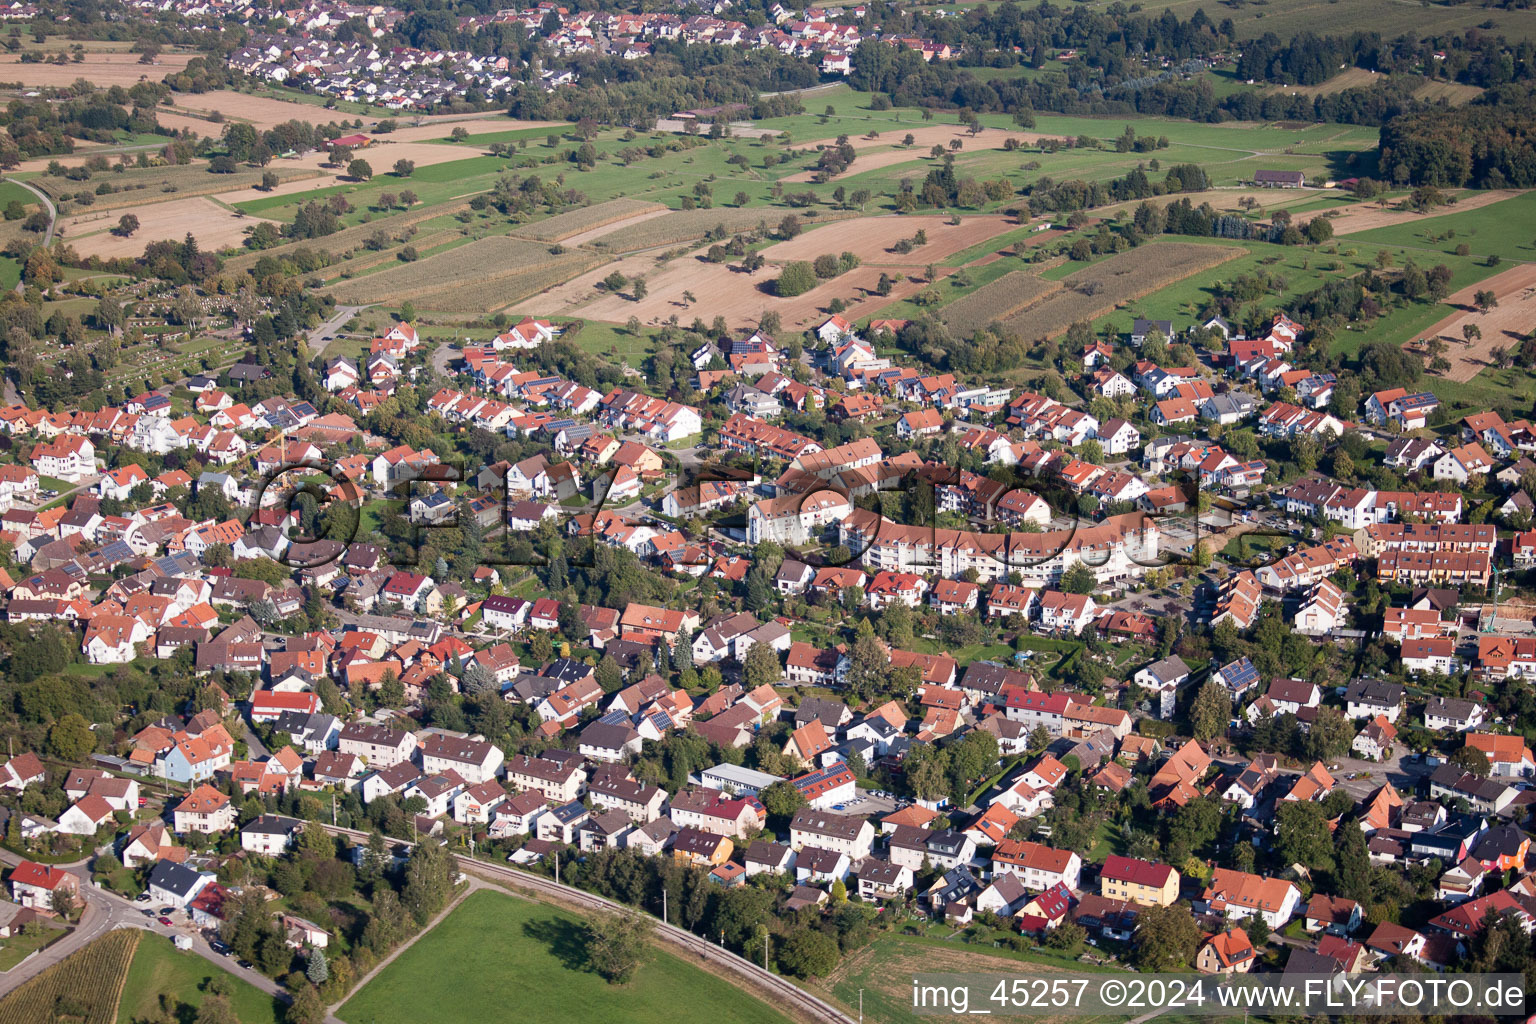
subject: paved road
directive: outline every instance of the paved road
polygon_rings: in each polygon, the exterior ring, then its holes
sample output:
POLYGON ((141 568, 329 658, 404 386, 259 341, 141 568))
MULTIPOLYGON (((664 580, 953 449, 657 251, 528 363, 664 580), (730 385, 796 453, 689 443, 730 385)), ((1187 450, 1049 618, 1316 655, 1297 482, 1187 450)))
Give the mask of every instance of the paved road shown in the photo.
POLYGON ((51 199, 41 190, 27 182, 11 178, 7 179, 34 194, 41 202, 49 215, 49 224, 45 232, 42 244, 45 247, 51 244, 57 224, 57 210, 51 199))
MULTIPOLYGON (((192 951, 220 968, 276 998, 286 1002, 289 998, 285 989, 259 972, 240 968, 234 959, 223 957, 214 952, 204 937, 188 924, 168 927, 143 912, 148 905, 138 904, 91 884, 88 859, 60 866, 81 878, 80 894, 85 906, 80 922, 72 932, 25 962, 0 976, 0 998, 113 928, 135 927, 169 938, 183 933, 193 938, 192 951)), ((12 867, 23 859, 9 851, 0 850, 0 862, 12 867)))
POLYGON ((329 339, 335 339, 344 324, 367 306, 349 306, 337 305, 333 316, 322 324, 308 332, 307 343, 311 357, 321 355, 329 343, 329 339))

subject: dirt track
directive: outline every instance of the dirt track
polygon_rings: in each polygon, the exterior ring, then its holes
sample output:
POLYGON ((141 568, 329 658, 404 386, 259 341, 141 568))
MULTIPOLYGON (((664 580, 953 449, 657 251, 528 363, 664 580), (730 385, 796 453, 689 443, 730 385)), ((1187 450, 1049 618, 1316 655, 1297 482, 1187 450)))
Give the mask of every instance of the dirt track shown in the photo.
MULTIPOLYGON (((1482 282, 1454 293, 1447 301, 1460 309, 1424 333, 1423 339, 1440 338, 1446 345, 1445 357, 1451 362, 1451 368, 1443 375, 1448 379, 1464 383, 1492 364, 1490 352, 1498 346, 1512 351, 1536 322, 1536 264, 1525 264, 1503 272, 1482 282), (1473 304, 1475 293, 1481 290, 1493 290, 1500 304, 1484 315, 1473 304), (1468 343, 1461 330, 1468 324, 1476 325, 1482 334, 1468 343)), ((1415 348, 1426 356, 1421 345, 1415 348)))
POLYGON ((1332 219, 1335 235, 1353 234, 1372 229, 1436 218, 1475 209, 1519 195, 1519 190, 1490 190, 1463 195, 1454 205, 1442 205, 1422 214, 1408 210, 1385 209, 1363 205, 1352 208, 1332 219))

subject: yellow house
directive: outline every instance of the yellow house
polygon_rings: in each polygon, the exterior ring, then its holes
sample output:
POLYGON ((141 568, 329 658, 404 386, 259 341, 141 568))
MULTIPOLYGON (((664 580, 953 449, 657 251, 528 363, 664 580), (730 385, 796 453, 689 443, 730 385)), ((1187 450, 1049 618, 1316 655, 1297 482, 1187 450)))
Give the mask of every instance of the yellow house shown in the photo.
POLYGON ((1143 906, 1168 906, 1175 902, 1179 896, 1180 874, 1170 866, 1112 854, 1106 860, 1100 874, 1100 893, 1106 898, 1133 902, 1143 906))
POLYGON ((673 853, 675 859, 687 863, 712 867, 728 862, 734 849, 734 843, 730 838, 690 827, 686 827, 679 830, 674 838, 673 853))

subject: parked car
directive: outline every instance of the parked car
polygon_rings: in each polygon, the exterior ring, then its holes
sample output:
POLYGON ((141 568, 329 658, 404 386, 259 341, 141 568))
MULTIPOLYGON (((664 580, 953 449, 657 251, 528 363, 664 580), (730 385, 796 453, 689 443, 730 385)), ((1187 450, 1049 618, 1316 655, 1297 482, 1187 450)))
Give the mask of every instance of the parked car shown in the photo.
POLYGON ((168 917, 163 915, 158 918, 158 922, 165 926, 169 927, 173 926, 173 921, 168 917))

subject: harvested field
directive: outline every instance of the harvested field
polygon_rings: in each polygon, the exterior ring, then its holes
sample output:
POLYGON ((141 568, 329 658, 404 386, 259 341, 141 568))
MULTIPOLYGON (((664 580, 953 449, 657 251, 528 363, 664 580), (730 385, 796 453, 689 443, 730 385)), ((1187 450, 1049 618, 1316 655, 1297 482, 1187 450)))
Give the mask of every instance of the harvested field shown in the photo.
POLYGON ((1463 105, 1482 95, 1485 90, 1482 87, 1442 81, 1427 82, 1412 92, 1413 98, 1426 102, 1435 102, 1442 99, 1452 106, 1463 105))
POLYGON ((1020 226, 1011 218, 1000 214, 965 217, 959 225, 951 225, 947 216, 872 216, 837 222, 836 226, 817 227, 787 241, 777 243, 762 251, 768 261, 783 263, 795 260, 813 260, 818 254, 852 252, 867 264, 918 267, 941 261, 946 257, 1020 226), (920 230, 926 233, 927 243, 904 254, 891 251, 900 240, 913 237, 920 230))
POLYGON ((325 109, 322 105, 280 100, 261 96, 254 96, 230 90, 217 90, 199 94, 178 93, 173 96, 173 109, 205 117, 215 111, 221 113, 225 119, 247 121, 259 128, 266 129, 287 121, 294 120, 314 124, 322 124, 351 116, 338 111, 325 109))
MULTIPOLYGON (((962 143, 961 153, 1002 149, 1007 138, 1016 138, 1028 145, 1051 136, 1037 132, 1018 130, 984 129, 974 137, 964 126, 931 124, 907 126, 897 125, 873 140, 850 135, 849 142, 857 153, 854 161, 840 177, 848 177, 927 157, 933 145, 941 145, 948 149, 951 140, 959 138, 962 143), (903 145, 906 134, 914 135, 914 143, 910 146, 903 145)), ((786 183, 811 182, 815 177, 816 171, 802 171, 779 179, 786 183)), ((836 145, 835 137, 806 143, 813 150, 836 145)))
POLYGON ((167 202, 117 208, 107 212, 92 212, 65 219, 60 226, 61 237, 83 255, 109 258, 141 255, 149 242, 167 240, 181 240, 189 233, 196 237, 202 248, 212 250, 242 246, 246 229, 261 223, 263 219, 238 214, 206 198, 182 198, 167 202), (125 214, 139 218, 140 228, 128 237, 120 237, 109 232, 125 214))
POLYGON ((1063 291, 1003 321, 1005 327, 1029 339, 1055 336, 1066 331, 1074 321, 1091 321, 1125 303, 1167 286, 1193 274, 1245 254, 1241 247, 1172 242, 1138 247, 1071 274, 1061 280, 1063 291))
POLYGON ((590 231, 594 238, 611 232, 597 230, 622 222, 632 221, 644 215, 653 216, 668 212, 668 208, 658 203, 621 198, 556 215, 546 219, 516 228, 513 234, 519 237, 548 242, 566 241, 590 231))
POLYGON ((382 230, 396 242, 409 237, 409 229, 425 220, 452 215, 469 208, 467 202, 450 206, 422 207, 414 211, 357 225, 320 238, 296 241, 258 252, 243 253, 226 261, 226 269, 238 273, 251 269, 262 255, 282 256, 300 248, 319 249, 339 257, 362 247, 366 240, 376 232, 382 230))
POLYGON ((1491 354, 1494 348, 1516 349, 1536 321, 1536 264, 1524 264, 1454 293, 1446 302, 1460 309, 1426 331, 1423 337, 1405 346, 1424 355, 1427 363, 1429 356, 1424 344, 1429 339, 1438 338, 1446 345, 1445 357, 1452 365, 1443 375, 1452 381, 1467 382, 1485 368, 1493 365, 1491 354), (1475 292, 1492 289, 1500 304, 1484 315, 1474 305, 1475 292), (1475 325, 1482 334, 1469 342, 1462 333, 1465 325, 1475 325))
MULTIPOLYGON (((443 253, 331 286, 339 301, 360 304, 415 300, 426 294, 470 284, 488 285, 528 269, 540 267, 561 259, 550 254, 548 245, 504 236, 494 236, 463 245, 443 253)), ((582 255, 588 262, 596 257, 588 253, 582 255)), ((519 296, 509 295, 501 304, 511 301, 519 296)))
POLYGON ((114 929, 26 982, 0 1001, 0 1024, 37 1024, 45 1021, 70 1020, 85 1024, 112 1024, 117 1020, 118 1004, 141 933, 137 928, 114 929))
POLYGON ((1369 87, 1383 76, 1363 68, 1351 67, 1316 85, 1303 86, 1297 85, 1275 86, 1263 91, 1267 94, 1301 95, 1310 97, 1332 95, 1349 89, 1369 87))
POLYGON ((29 87, 37 88, 70 86, 82 78, 101 88, 117 85, 129 87, 143 80, 158 82, 167 75, 184 69, 191 58, 191 54, 162 54, 154 64, 139 64, 141 54, 127 53, 87 53, 84 61, 59 65, 43 63, 21 64, 19 56, 0 55, 0 82, 20 82, 29 87))
POLYGON ((944 307, 942 317, 946 325, 958 336, 965 337, 994 321, 1000 321, 1019 314, 1063 288, 1062 282, 1042 279, 1033 271, 1015 270, 944 307))
POLYGON ((489 277, 466 284, 421 293, 413 299, 418 305, 435 311, 476 314, 501 312, 522 301, 542 293, 604 263, 602 258, 590 253, 578 251, 547 257, 540 264, 497 273, 489 277))
MULTIPOLYGON (((723 316, 732 328, 755 325, 765 310, 778 311, 785 329, 792 333, 824 320, 824 308, 836 297, 849 304, 843 315, 851 319, 871 315, 890 303, 911 297, 928 285, 923 279, 903 274, 887 297, 875 295, 876 284, 884 271, 876 266, 864 266, 822 283, 806 294, 786 299, 772 294, 771 283, 778 275, 767 269, 751 275, 731 265, 710 263, 698 252, 669 262, 659 270, 643 271, 648 285, 646 298, 636 303, 626 297, 588 290, 592 298, 577 310, 580 316, 623 324, 632 314, 647 323, 660 324, 675 313, 686 323, 696 316, 723 316), (691 304, 683 296, 687 291, 702 300, 691 304)), ((540 296, 540 310, 534 310, 526 302, 517 311, 555 312, 542 304, 550 297, 540 296)), ((607 266, 592 278, 592 284, 611 268, 607 266)))
POLYGON ((1487 190, 1462 194, 1455 204, 1436 207, 1423 214, 1406 209, 1382 208, 1378 206, 1359 205, 1344 212, 1332 219, 1335 235, 1355 234, 1363 231, 1461 213, 1515 197, 1522 193, 1511 190, 1487 190))
MULTIPOLYGON (((89 207, 70 212, 95 212, 208 195, 223 195, 233 190, 250 189, 261 181, 263 169, 243 168, 231 174, 212 174, 205 162, 180 166, 165 166, 140 170, 136 168, 123 173, 105 172, 84 182, 44 175, 31 182, 60 203, 82 191, 92 192, 94 197, 89 207), (113 193, 94 196, 95 184, 103 180, 119 190, 113 193)), ((283 180, 299 180, 316 177, 315 171, 284 165, 274 165, 266 169, 278 174, 283 180)))
POLYGON ((604 232, 585 243, 598 251, 620 253, 667 245, 673 245, 702 239, 717 227, 723 227, 727 233, 751 230, 761 223, 773 224, 782 219, 783 213, 771 210, 731 207, 674 212, 604 232))

